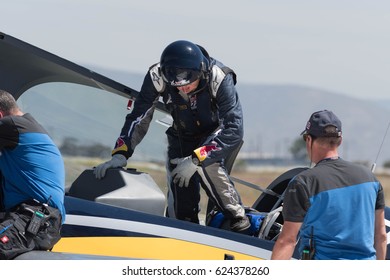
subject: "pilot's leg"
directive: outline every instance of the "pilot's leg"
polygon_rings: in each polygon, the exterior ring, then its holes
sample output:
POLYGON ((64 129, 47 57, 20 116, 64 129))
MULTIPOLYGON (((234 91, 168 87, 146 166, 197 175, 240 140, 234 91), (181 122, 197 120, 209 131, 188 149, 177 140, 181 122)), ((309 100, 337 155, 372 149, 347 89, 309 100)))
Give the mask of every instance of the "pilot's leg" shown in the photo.
POLYGON ((214 203, 223 213, 226 217, 230 219, 230 226, 232 230, 237 232, 244 231, 250 227, 250 223, 247 217, 239 195, 223 164, 219 162, 217 162, 202 168, 199 175, 202 185, 209 197, 214 203))
POLYGON ((192 154, 193 150, 198 146, 199 142, 179 140, 177 136, 173 134, 172 130, 168 129, 167 133, 168 139, 168 152, 166 165, 168 190, 167 199, 167 207, 166 216, 197 223, 199 223, 198 214, 200 210, 199 206, 200 198, 200 184, 199 179, 196 179, 195 176, 191 179, 188 187, 180 187, 176 184, 173 183, 173 179, 171 176, 171 172, 176 166, 175 164, 171 164, 169 160, 176 158, 181 158, 192 154))
POLYGON ((168 198, 167 209, 167 216, 196 223, 200 223, 199 222, 198 214, 200 210, 199 206, 200 198, 200 185, 198 181, 193 178, 191 180, 188 187, 179 187, 176 183, 175 185, 170 177, 168 180, 169 184, 169 188, 167 198, 168 198))

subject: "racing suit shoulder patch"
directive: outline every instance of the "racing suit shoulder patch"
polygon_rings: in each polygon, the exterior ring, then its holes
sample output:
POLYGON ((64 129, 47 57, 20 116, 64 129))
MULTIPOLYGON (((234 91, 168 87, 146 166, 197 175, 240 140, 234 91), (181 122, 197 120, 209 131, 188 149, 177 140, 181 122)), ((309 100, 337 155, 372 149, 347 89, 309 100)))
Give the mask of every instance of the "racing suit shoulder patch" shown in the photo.
POLYGON ((160 70, 160 63, 157 63, 150 67, 149 72, 151 79, 156 90, 160 93, 164 91, 165 89, 165 83, 161 75, 160 70))
POLYGON ((212 96, 215 99, 219 88, 226 75, 231 74, 233 75, 233 80, 235 85, 237 82, 237 78, 235 72, 230 68, 226 66, 221 67, 215 64, 212 66, 211 73, 211 78, 210 85, 212 96))
POLYGON ((211 87, 212 97, 215 98, 220 85, 225 77, 226 75, 224 71, 219 67, 217 65, 213 65, 212 70, 211 68, 212 73, 211 77, 211 87))

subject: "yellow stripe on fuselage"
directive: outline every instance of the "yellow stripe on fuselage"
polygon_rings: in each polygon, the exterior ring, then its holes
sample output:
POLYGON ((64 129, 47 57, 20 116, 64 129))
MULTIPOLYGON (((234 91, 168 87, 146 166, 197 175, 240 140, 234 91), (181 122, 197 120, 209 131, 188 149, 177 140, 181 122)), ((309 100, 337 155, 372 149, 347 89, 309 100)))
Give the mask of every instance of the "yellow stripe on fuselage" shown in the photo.
POLYGON ((103 256, 145 259, 176 260, 223 260, 226 254, 233 256, 237 260, 258 260, 259 258, 248 255, 235 252, 214 247, 175 239, 167 238, 133 237, 63 237, 55 246, 52 251, 57 252, 96 255, 103 256))

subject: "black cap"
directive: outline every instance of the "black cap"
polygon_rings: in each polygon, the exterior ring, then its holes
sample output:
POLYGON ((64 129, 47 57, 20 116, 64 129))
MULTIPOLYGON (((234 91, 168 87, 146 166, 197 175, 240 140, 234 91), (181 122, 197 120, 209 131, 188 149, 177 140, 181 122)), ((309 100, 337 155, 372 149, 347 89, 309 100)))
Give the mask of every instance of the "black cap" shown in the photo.
POLYGON ((316 137, 340 137, 342 133, 341 122, 337 116, 331 111, 325 110, 321 110, 323 111, 318 111, 313 113, 310 118, 306 125, 305 130, 300 135, 307 134, 312 135, 316 137), (333 126, 337 129, 335 133, 326 133, 325 128, 328 126, 333 126))

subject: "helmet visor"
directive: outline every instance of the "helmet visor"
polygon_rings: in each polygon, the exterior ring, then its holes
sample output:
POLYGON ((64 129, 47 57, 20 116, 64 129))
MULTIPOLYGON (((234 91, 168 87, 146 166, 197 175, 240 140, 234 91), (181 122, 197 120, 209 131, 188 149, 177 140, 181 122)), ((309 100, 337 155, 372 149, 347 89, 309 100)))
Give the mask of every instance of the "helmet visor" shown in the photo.
POLYGON ((187 85, 195 81, 200 78, 202 73, 198 70, 192 69, 185 69, 173 67, 165 67, 167 68, 162 68, 162 75, 165 82, 172 86, 179 87, 187 85))

